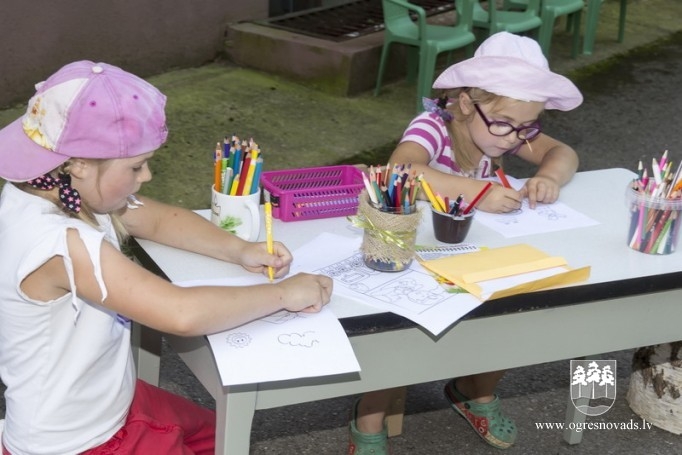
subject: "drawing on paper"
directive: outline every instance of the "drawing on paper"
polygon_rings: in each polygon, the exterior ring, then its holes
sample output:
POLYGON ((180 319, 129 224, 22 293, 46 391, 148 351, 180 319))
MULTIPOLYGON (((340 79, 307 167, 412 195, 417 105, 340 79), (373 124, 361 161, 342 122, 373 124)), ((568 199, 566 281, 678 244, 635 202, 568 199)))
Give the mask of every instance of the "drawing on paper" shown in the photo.
POLYGON ((313 345, 320 343, 314 331, 307 331, 303 333, 298 333, 280 334, 278 337, 278 342, 284 345, 297 346, 309 348, 313 347, 313 345))
POLYGON ((529 217, 540 218, 540 221, 555 222, 567 218, 567 214, 557 209, 555 204, 540 204, 533 210, 530 209, 528 203, 528 199, 523 199, 521 208, 510 212, 497 214, 491 214, 494 218, 495 222, 505 225, 509 225, 521 223, 523 219, 528 219, 529 217))
MULTIPOLYGON (((275 340, 281 345, 287 346, 311 348, 320 343, 320 338, 315 331, 293 332, 289 332, 281 333, 284 329, 267 328, 260 336, 258 331, 254 331, 250 329, 233 332, 227 334, 225 340, 230 347, 239 348, 245 348, 250 346, 254 339, 275 340)), ((252 322, 253 328, 258 327, 258 323, 265 322, 274 326, 305 319, 307 318, 301 314, 282 310, 252 322)))
POLYGON ((325 274, 350 290, 362 295, 366 298, 372 298, 386 304, 393 305, 418 314, 423 312, 447 299, 449 294, 428 272, 409 269, 398 274, 385 273, 376 271, 365 266, 360 253, 320 269, 317 273, 325 274))
POLYGON ((243 348, 249 345, 252 341, 251 337, 247 333, 241 332, 237 332, 231 333, 226 337, 226 342, 231 346, 238 348, 243 348))
POLYGON ((440 292, 433 292, 429 289, 425 289, 425 285, 418 283, 414 278, 405 278, 393 283, 390 287, 386 286, 382 287, 375 292, 370 293, 370 295, 387 303, 391 303, 403 299, 419 305, 431 305, 433 300, 438 301, 440 292))
POLYGON ((556 221, 567 217, 567 215, 556 210, 550 205, 543 205, 537 207, 536 211, 538 215, 542 217, 548 221, 556 221))
POLYGON ((293 320, 298 317, 303 317, 296 313, 285 310, 280 311, 264 317, 259 320, 265 322, 276 324, 283 324, 289 321, 293 320))

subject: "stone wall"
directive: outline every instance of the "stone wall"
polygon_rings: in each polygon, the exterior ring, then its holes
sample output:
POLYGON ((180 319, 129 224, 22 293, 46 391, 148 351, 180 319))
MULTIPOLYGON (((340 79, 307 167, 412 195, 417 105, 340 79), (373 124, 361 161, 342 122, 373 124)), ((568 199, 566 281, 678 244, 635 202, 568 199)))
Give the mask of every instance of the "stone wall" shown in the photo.
POLYGON ((1 0, 0 15, 0 108, 23 102, 33 93, 35 83, 41 81, 65 64, 82 59, 101 61, 119 66, 142 77, 147 77, 170 69, 197 66, 212 60, 223 51, 225 30, 228 24, 246 20, 262 19, 268 17, 268 0, 70 0, 48 1, 1 0))

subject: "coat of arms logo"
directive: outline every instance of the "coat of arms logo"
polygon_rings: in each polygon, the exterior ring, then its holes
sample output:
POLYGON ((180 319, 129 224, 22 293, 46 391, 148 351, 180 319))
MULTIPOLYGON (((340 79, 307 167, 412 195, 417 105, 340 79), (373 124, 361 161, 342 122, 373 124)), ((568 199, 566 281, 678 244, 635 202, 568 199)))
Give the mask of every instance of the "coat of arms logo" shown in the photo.
POLYGON ((613 406, 616 396, 616 360, 571 360, 571 375, 570 380, 571 400, 578 411, 589 416, 597 416, 605 413, 613 406))

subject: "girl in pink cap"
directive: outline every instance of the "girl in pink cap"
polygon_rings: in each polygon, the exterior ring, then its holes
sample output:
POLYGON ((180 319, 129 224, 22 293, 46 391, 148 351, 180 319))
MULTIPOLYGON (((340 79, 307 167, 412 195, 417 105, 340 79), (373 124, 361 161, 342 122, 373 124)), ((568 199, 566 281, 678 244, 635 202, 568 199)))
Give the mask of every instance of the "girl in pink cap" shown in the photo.
MULTIPOLYGON (((578 156, 572 148, 542 133, 538 117, 544 109, 571 110, 580 105, 583 99, 581 93, 570 80, 549 70, 548 64, 537 42, 529 38, 501 32, 491 36, 480 45, 473 57, 446 68, 432 86, 444 92, 438 100, 425 100, 425 111, 412 120, 388 162, 409 164, 416 174, 422 174, 435 192, 454 201, 461 194, 465 201, 472 201, 499 167, 503 156, 513 154, 537 166, 535 174, 519 190, 496 184, 491 187, 477 205, 479 210, 504 214, 519 209, 525 197, 531 209, 539 203, 551 203, 557 200, 561 187, 571 179, 578 167, 578 156)), ((517 432, 514 422, 503 415, 495 389, 505 371, 496 371, 452 379, 445 385, 445 395, 453 410, 466 419, 478 434, 489 444, 500 449, 511 447, 516 439, 517 432)), ((389 390, 366 393, 355 405, 350 426, 350 455, 388 453, 387 436, 384 420, 390 399, 389 390)))
POLYGON ((26 114, 0 131, 0 176, 6 180, 0 200, 0 376, 6 387, 6 414, 2 445, 3 455, 46 454, 214 454, 216 414, 187 400, 137 380, 130 345, 131 319, 163 332, 186 336, 203 335, 227 329, 280 310, 316 312, 329 301, 332 287, 331 278, 301 273, 272 284, 238 287, 207 286, 184 288, 171 284, 138 265, 121 252, 121 240, 129 234, 241 265, 250 272, 266 274, 269 266, 280 279, 288 273, 292 254, 277 242, 270 255, 264 243, 247 243, 190 211, 134 195, 152 177, 147 163, 166 139, 165 96, 145 81, 112 65, 82 61, 66 65, 40 85, 29 103, 26 114))

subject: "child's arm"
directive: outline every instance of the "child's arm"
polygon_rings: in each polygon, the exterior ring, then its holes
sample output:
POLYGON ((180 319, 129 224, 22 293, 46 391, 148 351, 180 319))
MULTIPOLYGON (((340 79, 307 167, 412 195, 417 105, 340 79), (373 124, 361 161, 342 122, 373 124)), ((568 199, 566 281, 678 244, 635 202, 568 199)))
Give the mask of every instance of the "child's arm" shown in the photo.
POLYGON ((248 271, 265 273, 268 266, 275 267, 275 277, 287 275, 292 258, 289 251, 280 242, 275 242, 273 255, 268 254, 265 242, 255 243, 248 242, 216 226, 209 221, 189 210, 173 206, 143 197, 138 197, 145 204, 134 210, 126 210, 121 218, 130 234, 136 237, 152 240, 160 243, 244 266, 248 271))
MULTIPOLYGON (((172 284, 158 277, 132 261, 106 241, 102 242, 100 260, 103 278, 107 291, 107 297, 102 299, 100 288, 96 280, 91 258, 76 231, 70 230, 67 237, 69 252, 73 266, 76 288, 79 296, 93 302, 98 302, 122 315, 163 332, 186 336, 202 335, 232 328, 280 310, 316 312, 329 302, 333 286, 331 278, 320 275, 299 274, 272 284, 227 287, 215 286, 205 286, 184 288, 172 284)), ((71 290, 62 260, 62 272, 43 279, 58 280, 58 286, 65 290, 71 290)))
POLYGON ((534 176, 529 179, 522 190, 523 197, 528 197, 530 207, 534 208, 538 202, 551 203, 558 199, 561 187, 569 181, 578 169, 579 160, 576 152, 569 146, 546 135, 542 134, 529 144, 524 144, 518 152, 519 157, 537 165, 538 169, 534 176))
MULTIPOLYGON (((472 201, 483 188, 487 182, 445 173, 432 168, 428 165, 430 158, 428 152, 420 145, 414 142, 404 142, 399 144, 391 156, 389 162, 393 164, 404 164, 411 163, 411 169, 415 171, 417 175, 422 174, 433 190, 443 196, 448 196, 452 201, 463 193, 465 201, 472 201)), ((522 195, 513 189, 508 189, 498 185, 493 185, 476 207, 480 210, 497 213, 513 211, 521 207, 522 195)), ((424 199, 424 193, 420 193, 424 199)))

